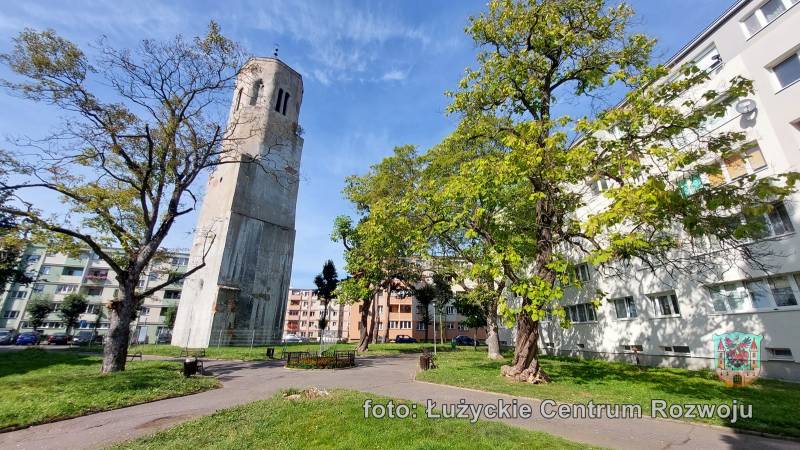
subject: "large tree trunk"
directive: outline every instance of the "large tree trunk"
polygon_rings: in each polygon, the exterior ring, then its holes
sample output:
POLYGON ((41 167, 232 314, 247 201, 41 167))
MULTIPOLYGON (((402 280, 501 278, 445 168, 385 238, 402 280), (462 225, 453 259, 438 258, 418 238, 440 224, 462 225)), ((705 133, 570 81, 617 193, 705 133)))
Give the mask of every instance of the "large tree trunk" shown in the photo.
POLYGON ((364 352, 368 350, 369 342, 369 335, 367 327, 368 327, 369 309, 371 305, 371 302, 363 301, 362 307, 360 315, 359 326, 359 343, 356 350, 359 352, 364 352))
POLYGON ((489 359, 498 360, 504 359, 500 353, 498 325, 498 319, 496 309, 495 307, 493 311, 490 309, 487 313, 487 324, 486 328, 487 334, 486 342, 487 346, 487 355, 489 359))
POLYGON ((369 343, 376 343, 376 336, 378 309, 379 298, 379 294, 376 294, 372 300, 371 307, 372 311, 371 312, 369 334, 369 343))
POLYGON ((536 384, 548 383, 550 381, 548 376, 544 372, 539 364, 538 355, 539 321, 533 321, 524 311, 517 316, 517 333, 514 357, 511 365, 503 365, 500 372, 505 376, 514 379, 514 380, 536 384))
POLYGON ((134 297, 134 289, 135 284, 128 280, 123 283, 120 283, 123 297, 121 301, 116 303, 110 310, 110 318, 109 331, 104 342, 104 351, 101 371, 104 373, 124 371, 127 358, 128 347, 130 340, 130 324, 135 312, 136 304, 134 297))

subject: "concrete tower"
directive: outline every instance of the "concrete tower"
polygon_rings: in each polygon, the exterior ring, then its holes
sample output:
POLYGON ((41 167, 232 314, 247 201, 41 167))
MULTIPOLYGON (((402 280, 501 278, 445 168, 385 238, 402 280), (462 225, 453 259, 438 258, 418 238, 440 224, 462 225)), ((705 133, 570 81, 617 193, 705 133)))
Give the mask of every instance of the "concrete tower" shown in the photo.
POLYGON ((238 78, 229 115, 228 132, 230 149, 243 162, 221 165, 210 175, 191 250, 189 268, 200 264, 205 253, 206 265, 185 280, 172 338, 172 345, 196 348, 220 344, 261 344, 280 339, 291 270, 295 235, 295 212, 298 188, 298 176, 303 142, 298 124, 303 88, 301 75, 277 58, 253 58, 246 63, 238 78))

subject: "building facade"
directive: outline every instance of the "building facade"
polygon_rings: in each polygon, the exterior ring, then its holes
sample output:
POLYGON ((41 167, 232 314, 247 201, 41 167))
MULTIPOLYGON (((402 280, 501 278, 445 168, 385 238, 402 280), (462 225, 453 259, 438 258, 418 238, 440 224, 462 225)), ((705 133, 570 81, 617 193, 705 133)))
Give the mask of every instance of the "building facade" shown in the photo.
MULTIPOLYGON (((325 308, 313 289, 299 289, 291 288, 288 293, 285 322, 283 331, 284 335, 293 334, 312 341, 319 340, 320 334, 318 323, 325 308)), ((327 311, 328 324, 326 328, 326 338, 334 339, 345 342, 349 340, 349 319, 350 305, 339 304, 334 298, 328 306, 327 311)))
MULTIPOLYGON (((800 380, 800 269, 800 237, 796 232, 800 224, 800 195, 794 194, 763 219, 769 228, 769 244, 774 252, 765 262, 774 268, 767 273, 746 267, 740 262, 719 269, 717 274, 704 280, 671 278, 665 273, 634 266, 621 278, 604 277, 600 271, 586 264, 578 265, 578 276, 584 281, 585 289, 572 291, 565 300, 565 309, 574 326, 563 330, 555 320, 542 321, 541 346, 551 353, 634 361, 636 352, 642 363, 674 367, 714 368, 713 335, 737 331, 762 335, 762 376, 794 380, 800 380), (589 303, 596 288, 608 293, 608 299, 596 310, 589 303)), ((753 80, 755 93, 745 99, 738 99, 725 115, 707 124, 707 132, 738 131, 746 134, 745 157, 719 161, 723 176, 687 180, 687 190, 705 183, 717 184, 735 182, 740 177, 751 174, 761 177, 800 169, 800 32, 800 8, 797 0, 739 1, 678 53, 668 64, 675 70, 686 63, 693 63, 711 75, 703 90, 720 88, 737 75, 753 80)), ((585 214, 603 207, 601 183, 587 196, 585 214)))
POLYGON ((244 65, 238 77, 229 114, 226 145, 230 164, 219 165, 209 177, 190 255, 190 268, 205 262, 205 266, 186 279, 184 300, 178 311, 172 343, 184 347, 206 347, 210 345, 263 344, 279 341, 281 337, 294 248, 296 205, 300 163, 303 141, 298 123, 303 87, 301 75, 277 58, 252 58, 244 65))
MULTIPOLYGON (((433 340, 435 335, 438 341, 442 335, 443 330, 445 340, 449 340, 458 335, 465 335, 471 337, 476 337, 480 340, 485 340, 486 333, 484 328, 470 329, 463 325, 464 317, 451 305, 445 306, 443 317, 436 311, 436 324, 442 323, 434 331, 434 307, 429 304, 428 309, 430 323, 426 324, 424 320, 424 313, 425 307, 417 303, 415 298, 406 291, 393 291, 390 298, 386 291, 382 291, 372 303, 368 316, 368 325, 375 315, 375 330, 374 337, 376 342, 392 342, 399 336, 410 336, 420 341, 433 340)), ((349 316, 349 341, 356 341, 360 339, 359 325, 362 308, 362 304, 353 304, 349 316)))
MULTIPOLYGON (((33 330, 26 316, 26 307, 31 298, 42 297, 52 302, 53 309, 40 328, 46 335, 66 332, 66 326, 57 312, 65 296, 74 293, 84 294, 89 303, 85 312, 79 316, 79 323, 72 333, 84 330, 96 330, 98 334, 105 335, 109 326, 107 304, 119 294, 117 282, 107 263, 87 249, 75 257, 60 253, 49 253, 45 247, 31 245, 26 248, 20 262, 24 269, 34 281, 28 285, 11 284, 4 289, 1 299, 0 329, 13 329, 21 332, 33 330)), ((168 308, 179 303, 182 293, 182 284, 175 284, 155 293, 145 299, 133 325, 132 340, 141 343, 154 343, 157 336, 166 330, 164 316, 168 308)), ((154 264, 145 271, 139 285, 142 290, 166 280, 169 273, 185 271, 188 263, 188 252, 175 251, 168 254, 165 262, 154 264)))

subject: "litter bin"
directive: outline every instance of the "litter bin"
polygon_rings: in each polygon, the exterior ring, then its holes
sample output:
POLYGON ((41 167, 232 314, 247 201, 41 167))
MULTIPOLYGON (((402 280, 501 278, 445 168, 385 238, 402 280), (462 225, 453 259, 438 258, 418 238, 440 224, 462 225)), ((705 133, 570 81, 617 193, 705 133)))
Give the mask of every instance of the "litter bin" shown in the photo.
POLYGON ((430 369, 431 361, 431 354, 426 352, 421 355, 419 361, 420 369, 424 371, 430 369))
POLYGON ((275 349, 274 347, 267 347, 266 350, 266 357, 269 359, 274 359, 275 349))
POLYGON ((185 377, 189 377, 197 373, 198 366, 198 362, 197 358, 185 358, 183 365, 183 374, 185 377))

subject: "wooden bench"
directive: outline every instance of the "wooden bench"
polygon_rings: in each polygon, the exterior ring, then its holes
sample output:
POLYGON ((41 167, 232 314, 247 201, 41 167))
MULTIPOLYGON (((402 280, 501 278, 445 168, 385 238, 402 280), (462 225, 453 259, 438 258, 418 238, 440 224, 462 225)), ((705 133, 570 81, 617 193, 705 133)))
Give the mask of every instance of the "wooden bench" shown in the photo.
POLYGON ((131 351, 129 350, 127 357, 129 361, 133 361, 136 358, 143 360, 143 353, 139 350, 131 351))

